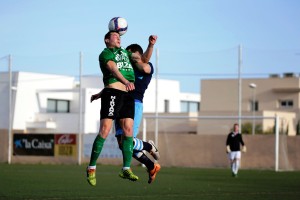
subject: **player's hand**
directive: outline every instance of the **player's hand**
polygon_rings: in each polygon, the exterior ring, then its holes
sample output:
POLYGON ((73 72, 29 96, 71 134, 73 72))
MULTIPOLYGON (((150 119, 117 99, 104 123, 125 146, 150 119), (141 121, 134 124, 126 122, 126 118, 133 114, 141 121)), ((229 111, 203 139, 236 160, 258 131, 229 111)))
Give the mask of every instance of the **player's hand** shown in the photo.
POLYGON ((230 146, 228 144, 226 147, 226 153, 230 153, 231 151, 230 146))
POLYGON ((246 146, 243 146, 242 148, 242 152, 246 153, 247 151, 247 150, 246 146))
POLYGON ((100 93, 94 94, 92 95, 90 99, 91 104, 93 101, 98 99, 102 97, 101 96, 103 90, 99 92, 100 93))
POLYGON ((90 99, 91 104, 94 100, 98 99, 97 96, 99 94, 93 94, 90 99))
POLYGON ((150 35, 149 40, 149 44, 154 45, 155 44, 158 37, 155 35, 150 35))
POLYGON ((129 91, 133 91, 135 88, 134 83, 130 82, 129 81, 126 85, 125 83, 126 90, 129 91))

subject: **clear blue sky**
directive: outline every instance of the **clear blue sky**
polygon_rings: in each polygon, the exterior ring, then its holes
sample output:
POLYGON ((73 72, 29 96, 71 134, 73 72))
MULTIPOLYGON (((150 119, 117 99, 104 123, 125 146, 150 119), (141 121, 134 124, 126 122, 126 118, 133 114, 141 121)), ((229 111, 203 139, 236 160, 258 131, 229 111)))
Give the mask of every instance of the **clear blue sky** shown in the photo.
MULTIPOLYGON (((148 35, 153 34, 158 35, 157 47, 159 52, 158 63, 160 78, 173 79, 181 81, 181 92, 200 92, 200 79, 236 77, 238 66, 238 44, 242 45, 243 66, 242 71, 243 77, 266 76, 271 73, 300 72, 300 0, 187 0, 183 1, 175 0, 159 0, 145 1, 141 0, 115 1, 84 0, 80 1, 72 0, 0 0, 0 70, 5 72, 7 64, 5 56, 11 53, 13 60, 13 71, 25 71, 78 76, 79 52, 83 51, 83 75, 101 75, 98 63, 98 55, 105 48, 103 40, 104 35, 107 31, 108 22, 112 17, 121 16, 127 19, 129 25, 128 31, 122 38, 122 46, 126 46, 132 43, 139 43, 146 49, 148 35)), ((156 62, 154 53, 151 62, 156 62)))

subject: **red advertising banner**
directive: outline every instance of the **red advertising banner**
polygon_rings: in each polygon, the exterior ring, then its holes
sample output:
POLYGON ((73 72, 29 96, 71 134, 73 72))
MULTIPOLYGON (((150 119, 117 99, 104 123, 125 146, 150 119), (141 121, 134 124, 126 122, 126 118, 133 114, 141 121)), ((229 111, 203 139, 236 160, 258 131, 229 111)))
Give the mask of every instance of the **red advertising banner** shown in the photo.
POLYGON ((55 156, 71 156, 76 157, 77 155, 77 145, 76 138, 77 140, 76 134, 56 134, 55 137, 55 156))

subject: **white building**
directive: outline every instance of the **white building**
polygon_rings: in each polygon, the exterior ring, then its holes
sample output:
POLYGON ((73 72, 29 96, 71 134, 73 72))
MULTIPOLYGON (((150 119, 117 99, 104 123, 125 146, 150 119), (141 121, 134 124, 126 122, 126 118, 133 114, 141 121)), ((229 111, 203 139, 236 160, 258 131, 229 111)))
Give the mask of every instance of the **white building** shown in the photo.
MULTIPOLYGON (((12 129, 16 131, 32 133, 79 133, 80 124, 80 119, 79 114, 80 110, 79 87, 78 81, 72 76, 55 75, 26 72, 12 72, 12 129)), ((200 94, 180 93, 180 81, 170 80, 163 80, 159 79, 157 87, 158 102, 157 107, 159 113, 199 112, 200 94)), ((99 92, 103 87, 102 78, 94 76, 82 76, 82 121, 81 126, 82 133, 98 133, 99 124, 100 100, 90 103, 90 96, 95 93, 99 92)), ((0 98, 0 129, 7 129, 9 122, 9 79, 7 71, 0 73, 0 93, 2 98, 0 98)), ((151 113, 155 113, 156 80, 153 79, 145 95, 144 102, 144 112, 151 113)))

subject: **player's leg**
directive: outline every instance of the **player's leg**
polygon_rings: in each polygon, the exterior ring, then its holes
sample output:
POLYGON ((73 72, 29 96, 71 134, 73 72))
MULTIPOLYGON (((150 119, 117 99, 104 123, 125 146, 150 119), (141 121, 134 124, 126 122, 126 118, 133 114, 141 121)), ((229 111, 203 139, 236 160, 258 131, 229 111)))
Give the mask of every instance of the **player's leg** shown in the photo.
POLYGON ((153 169, 149 170, 148 169, 149 176, 148 183, 151 184, 155 179, 158 172, 160 171, 161 167, 158 163, 154 163, 153 169))
POLYGON ((110 119, 102 119, 100 123, 100 126, 99 133, 96 137, 93 144, 90 160, 89 165, 87 168, 87 180, 90 185, 95 186, 96 184, 96 166, 97 160, 102 150, 105 140, 107 137, 111 128, 112 124, 112 120, 110 119))
POLYGON ((155 143, 151 140, 148 142, 143 141, 137 138, 137 136, 139 132, 139 127, 141 123, 143 114, 143 103, 137 100, 135 100, 135 104, 134 121, 133 131, 134 141, 134 145, 133 149, 137 151, 139 151, 144 150, 148 152, 153 156, 155 160, 158 160, 160 156, 157 147, 153 144, 155 143))
POLYGON ((110 131, 112 124, 112 119, 102 119, 100 123, 101 124, 100 126, 99 133, 96 137, 93 144, 91 156, 89 164, 89 166, 95 166, 96 164, 96 162, 102 150, 105 140, 107 137, 110 131))
POLYGON ((239 151, 236 152, 235 163, 235 176, 239 175, 238 174, 239 169, 240 165, 241 152, 239 151))
POLYGON ((96 169, 96 163, 99 156, 102 150, 105 140, 109 133, 112 126, 112 121, 115 117, 119 110, 120 105, 119 107, 118 104, 114 102, 116 101, 117 102, 119 98, 119 94, 114 91, 116 90, 112 90, 105 88, 102 93, 101 107, 100 116, 101 116, 100 120, 100 124, 99 133, 95 139, 93 145, 90 160, 89 165, 87 168, 87 182, 93 186, 97 185, 96 184, 96 177, 95 173, 96 169))
POLYGON ((122 141, 122 145, 123 161, 123 165, 122 172, 119 174, 121 178, 125 178, 134 181, 138 180, 138 177, 132 173, 131 169, 130 168, 133 152, 133 141, 132 132, 133 120, 130 118, 126 118, 124 119, 120 119, 120 123, 123 131, 124 133, 122 141))
POLYGON ((236 177, 238 173, 240 160, 237 158, 235 160, 235 170, 234 173, 236 177))
POLYGON ((237 177, 238 170, 239 166, 240 155, 240 151, 236 151, 232 152, 232 157, 233 161, 232 168, 232 175, 233 177, 237 177))
POLYGON ((133 151, 133 141, 132 130, 133 120, 129 118, 124 118, 126 119, 120 119, 121 124, 124 134, 123 140, 122 142, 123 160, 123 169, 129 169, 131 163, 133 151))
POLYGON ((160 171, 161 167, 158 163, 155 163, 150 159, 141 151, 134 150, 133 157, 141 163, 145 165, 149 174, 148 184, 149 182, 149 184, 153 182, 156 177, 157 173, 160 171))
POLYGON ((122 144, 123 138, 124 136, 123 131, 120 124, 119 119, 118 119, 114 121, 115 131, 115 136, 117 139, 119 149, 122 151, 122 144))
MULTIPOLYGON (((149 174, 149 178, 148 182, 149 184, 153 182, 156 176, 156 175, 159 171, 161 167, 160 166, 158 163, 155 163, 150 159, 141 151, 133 150, 133 152, 132 157, 134 158, 142 164, 144 164, 146 167, 149 174)), ((119 134, 116 134, 116 135, 118 142, 119 147, 122 151, 122 145, 123 135, 119 134)), ((120 173, 120 177, 125 178, 122 173, 120 173)), ((118 132, 117 130, 116 132, 118 132)))
POLYGON ((143 141, 138 138, 134 138, 134 144, 133 149, 137 151, 141 151, 144 150, 151 154, 155 160, 159 160, 160 157, 158 149, 152 140, 150 140, 147 142, 143 141))
POLYGON ((230 162, 230 165, 232 176, 234 176, 235 163, 234 154, 235 156, 234 151, 233 153, 232 151, 228 153, 228 157, 230 162))
POLYGON ((153 145, 148 142, 143 141, 137 138, 137 136, 139 132, 139 128, 142 120, 143 114, 143 103, 137 100, 135 102, 134 120, 133 131, 134 140, 133 138, 134 143, 133 148, 133 157, 141 163, 145 165, 147 169, 149 176, 148 182, 149 184, 153 182, 156 176, 156 175, 160 169, 160 165, 158 163, 154 163, 151 159, 147 158, 149 157, 143 153, 143 149, 147 151, 151 154, 153 148, 153 154, 152 154, 155 159, 159 159, 159 156, 157 148, 153 145))
POLYGON ((133 137, 136 138, 139 133, 139 128, 142 120, 143 112, 143 103, 139 101, 135 100, 134 106, 135 106, 134 116, 133 133, 133 137))
POLYGON ((235 177, 236 175, 236 161, 235 157, 232 161, 232 176, 235 177))
POLYGON ((133 174, 130 168, 132 158, 133 150, 133 122, 135 109, 133 97, 129 94, 125 93, 127 94, 123 94, 123 105, 121 109, 120 110, 119 121, 123 131, 122 149, 123 157, 123 165, 122 172, 118 175, 120 175, 120 177, 128 179, 134 181, 138 180, 137 176, 133 174))
MULTIPOLYGON (((133 155, 132 153, 133 158, 134 158, 146 166, 148 170, 149 174, 149 181, 147 182, 151 183, 154 180, 156 175, 160 168, 160 164, 155 164, 143 153, 140 151, 146 149, 150 151, 152 147, 151 144, 147 143, 144 145, 142 140, 138 140, 134 138, 133 144, 137 150, 133 150, 133 155), (145 149, 143 148, 145 145, 145 149)), ((133 134, 136 136, 138 134, 139 126, 142 116, 142 104, 138 102, 135 102, 135 112, 133 130, 134 130, 133 134)), ((122 151, 122 143, 124 136, 123 131, 120 124, 118 120, 116 120, 115 123, 116 136, 118 141, 119 147, 122 151)), ((120 175, 123 179, 123 173, 120 173, 120 175)))
POLYGON ((145 165, 149 174, 149 178, 148 182, 149 184, 153 182, 157 174, 161 167, 158 163, 155 163, 145 155, 142 151, 142 150, 146 150, 148 152, 157 160, 159 159, 159 154, 157 149, 153 142, 154 141, 150 141, 153 143, 143 141, 137 138, 137 136, 139 132, 139 127, 141 123, 143 114, 143 104, 140 100, 135 100, 135 104, 134 123, 133 132, 134 138, 133 157, 141 163, 145 165))

